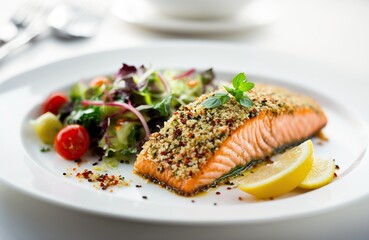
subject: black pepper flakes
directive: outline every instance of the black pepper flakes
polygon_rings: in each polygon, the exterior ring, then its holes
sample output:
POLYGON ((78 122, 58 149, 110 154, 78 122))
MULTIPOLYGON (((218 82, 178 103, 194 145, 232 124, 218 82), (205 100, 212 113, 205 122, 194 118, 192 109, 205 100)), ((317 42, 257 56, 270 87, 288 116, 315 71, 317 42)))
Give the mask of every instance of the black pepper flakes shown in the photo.
POLYGON ((234 183, 228 180, 227 181, 226 180, 224 184, 227 185, 234 185, 234 183))

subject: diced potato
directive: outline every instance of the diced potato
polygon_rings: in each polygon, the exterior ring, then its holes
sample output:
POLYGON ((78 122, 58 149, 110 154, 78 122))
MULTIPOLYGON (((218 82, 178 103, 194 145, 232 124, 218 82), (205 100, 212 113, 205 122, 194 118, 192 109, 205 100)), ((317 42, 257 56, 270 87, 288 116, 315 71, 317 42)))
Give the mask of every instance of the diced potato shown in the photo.
POLYGON ((53 114, 49 112, 46 112, 35 120, 32 121, 32 124, 39 138, 46 144, 53 144, 55 136, 56 136, 58 132, 63 126, 59 119, 53 114))

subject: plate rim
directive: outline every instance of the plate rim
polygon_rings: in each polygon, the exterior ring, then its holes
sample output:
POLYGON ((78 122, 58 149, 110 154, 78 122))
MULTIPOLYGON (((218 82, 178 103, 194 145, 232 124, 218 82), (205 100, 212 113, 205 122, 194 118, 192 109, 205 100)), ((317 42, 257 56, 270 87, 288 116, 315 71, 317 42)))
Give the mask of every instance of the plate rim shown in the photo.
MULTIPOLYGON (((245 224, 247 223, 270 222, 286 219, 290 219, 294 217, 301 217, 314 214, 317 212, 327 211, 335 208, 344 206, 360 199, 364 197, 369 194, 368 193, 361 195, 361 197, 345 203, 330 207, 331 208, 320 209, 307 213, 299 213, 293 216, 289 215, 285 215, 281 217, 277 217, 268 219, 261 219, 249 221, 247 220, 234 220, 236 221, 228 220, 224 221, 220 220, 210 221, 190 221, 186 220, 182 221, 178 220, 174 221, 170 219, 150 219, 141 217, 123 216, 119 214, 106 213, 97 211, 92 211, 88 208, 83 208, 72 205, 67 204, 61 201, 48 197, 48 195, 40 194, 41 193, 36 194, 29 190, 8 181, 0 176, 0 180, 9 186, 21 192, 36 198, 61 206, 89 213, 93 212, 95 214, 123 219, 127 219, 136 221, 153 222, 173 223, 182 224, 202 224, 206 225, 209 224, 213 225, 216 224, 220 224, 224 225, 230 223, 228 224, 241 223, 245 224)), ((36 67, 9 77, 0 83, 0 89, 3 82, 11 81, 11 79, 44 68, 50 67, 50 65, 58 64, 62 64, 63 62, 82 57, 91 56, 97 54, 107 54, 113 51, 123 51, 129 49, 135 49, 143 47, 141 46, 132 46, 134 47, 116 48, 118 49, 104 50, 95 52, 87 53, 63 59, 50 63, 36 67)), ((362 122, 363 126, 367 128, 367 124, 358 114, 358 120, 362 122)), ((196 43, 187 42, 187 47, 197 46, 198 42, 196 43)), ((159 46, 158 45, 144 45, 144 47, 154 47, 159 46)), ((367 157, 367 151, 363 153, 363 158, 367 157)), ((215 43, 215 45, 221 45, 223 44, 215 43)), ((159 43, 159 45, 163 44, 167 44, 165 43, 159 43)), ((226 44, 223 46, 231 46, 226 44)), ((296 85, 301 86, 301 83, 296 85)), ((175 45, 179 43, 174 43, 175 45)), ((344 105, 345 108, 348 107, 344 105)), ((357 115, 355 111, 353 112, 357 115)))

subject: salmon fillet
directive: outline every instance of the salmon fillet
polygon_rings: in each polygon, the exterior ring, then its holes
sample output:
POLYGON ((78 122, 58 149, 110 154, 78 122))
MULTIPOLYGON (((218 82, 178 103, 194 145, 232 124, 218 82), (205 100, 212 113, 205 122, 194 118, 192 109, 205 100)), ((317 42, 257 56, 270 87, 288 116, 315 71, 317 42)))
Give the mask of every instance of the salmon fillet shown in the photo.
POLYGON ((269 157, 282 148, 298 144, 319 132, 327 124, 327 118, 321 107, 313 99, 288 90, 283 88, 269 85, 258 84, 247 94, 255 105, 249 108, 243 107, 232 97, 230 101, 217 108, 207 109, 200 104, 215 93, 202 96, 194 102, 181 108, 167 121, 159 132, 151 134, 149 139, 144 145, 134 165, 134 172, 181 195, 190 196, 206 189, 219 179, 231 173, 236 169, 246 166, 254 160, 261 160, 269 157))

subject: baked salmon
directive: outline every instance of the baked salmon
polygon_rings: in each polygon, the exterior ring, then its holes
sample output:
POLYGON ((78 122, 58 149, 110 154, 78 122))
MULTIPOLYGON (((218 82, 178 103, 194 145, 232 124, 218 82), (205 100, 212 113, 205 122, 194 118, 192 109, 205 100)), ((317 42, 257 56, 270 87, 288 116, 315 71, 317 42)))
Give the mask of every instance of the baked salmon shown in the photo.
POLYGON ((326 115, 317 102, 311 98, 280 87, 261 84, 256 84, 254 88, 247 93, 254 104, 250 109, 242 106, 232 96, 230 101, 217 108, 204 108, 201 103, 215 93, 201 96, 194 102, 181 108, 165 123, 163 128, 158 132, 151 134, 149 139, 144 145, 134 165, 134 172, 181 195, 190 196, 208 188, 219 180, 231 175, 237 169, 247 166, 254 161, 268 158, 285 147, 296 145, 317 134, 327 123, 326 115))

